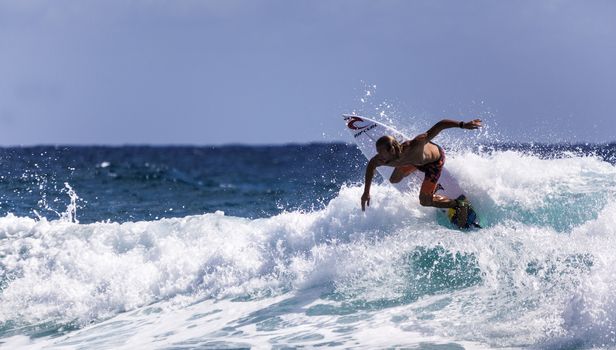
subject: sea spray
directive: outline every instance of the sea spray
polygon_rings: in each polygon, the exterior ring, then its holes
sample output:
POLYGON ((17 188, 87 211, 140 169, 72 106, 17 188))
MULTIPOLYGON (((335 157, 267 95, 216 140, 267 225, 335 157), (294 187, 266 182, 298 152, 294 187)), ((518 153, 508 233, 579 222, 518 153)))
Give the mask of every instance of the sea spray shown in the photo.
POLYGON ((64 184, 66 192, 70 199, 70 203, 68 204, 65 212, 60 215, 60 220, 75 223, 79 223, 77 216, 77 202, 79 198, 77 194, 73 188, 66 182, 64 184))

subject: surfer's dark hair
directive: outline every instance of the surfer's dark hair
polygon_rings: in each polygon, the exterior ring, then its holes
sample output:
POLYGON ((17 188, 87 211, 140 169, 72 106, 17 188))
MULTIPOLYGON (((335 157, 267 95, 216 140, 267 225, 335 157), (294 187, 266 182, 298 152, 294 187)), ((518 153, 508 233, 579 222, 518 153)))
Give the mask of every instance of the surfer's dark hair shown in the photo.
POLYGON ((376 146, 377 150, 380 148, 385 147, 388 151, 393 152, 396 156, 397 159, 400 156, 401 152, 401 146, 400 144, 394 137, 385 135, 379 138, 376 142, 376 146))

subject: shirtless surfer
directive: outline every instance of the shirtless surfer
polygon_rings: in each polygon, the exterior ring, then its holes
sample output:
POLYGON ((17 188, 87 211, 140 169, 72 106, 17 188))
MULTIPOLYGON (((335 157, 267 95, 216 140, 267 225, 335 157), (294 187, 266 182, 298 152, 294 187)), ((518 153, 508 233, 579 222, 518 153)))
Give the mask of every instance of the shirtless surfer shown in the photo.
POLYGON ((395 168, 389 180, 393 183, 399 182, 406 176, 417 170, 424 172, 425 176, 420 191, 419 200, 421 205, 442 208, 455 208, 461 211, 461 217, 466 217, 464 203, 444 196, 435 194, 437 186, 445 160, 444 150, 438 145, 430 141, 445 129, 451 128, 476 129, 482 127, 481 120, 476 119, 468 122, 449 120, 441 120, 426 132, 417 136, 413 139, 400 144, 396 139, 390 136, 384 136, 378 139, 376 143, 377 154, 369 162, 366 169, 364 193, 361 198, 361 205, 363 212, 370 201, 370 187, 376 168, 380 166, 390 166, 395 168))

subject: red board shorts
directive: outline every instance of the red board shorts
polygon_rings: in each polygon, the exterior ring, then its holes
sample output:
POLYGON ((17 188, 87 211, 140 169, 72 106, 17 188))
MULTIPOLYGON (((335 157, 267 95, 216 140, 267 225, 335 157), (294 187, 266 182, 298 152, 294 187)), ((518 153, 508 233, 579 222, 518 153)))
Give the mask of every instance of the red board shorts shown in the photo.
POLYGON ((440 157, 437 161, 419 166, 413 166, 411 165, 398 167, 403 170, 405 175, 408 175, 416 169, 425 173, 425 176, 419 193, 433 195, 436 191, 438 187, 438 181, 441 175, 442 170, 445 162, 445 152, 440 146, 432 143, 438 147, 440 153, 440 157))

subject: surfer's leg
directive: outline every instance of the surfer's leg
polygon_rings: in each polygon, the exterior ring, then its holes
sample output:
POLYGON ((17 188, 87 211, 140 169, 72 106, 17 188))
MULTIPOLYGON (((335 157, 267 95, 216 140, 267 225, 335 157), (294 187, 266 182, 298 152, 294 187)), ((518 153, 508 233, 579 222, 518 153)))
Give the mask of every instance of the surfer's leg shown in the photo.
POLYGON ((442 152, 442 156, 439 161, 431 164, 426 165, 422 168, 425 173, 425 177, 421 187, 419 199, 422 206, 429 206, 441 208, 455 208, 457 205, 456 201, 442 195, 436 195, 435 193, 438 187, 438 181, 440 177, 444 163, 444 153, 442 152))
POLYGON ((414 166, 410 165, 406 166, 400 166, 395 168, 392 174, 389 179, 391 183, 396 183, 400 182, 403 178, 409 175, 416 170, 417 170, 414 166))
POLYGON ((422 206, 428 206, 440 208, 455 208, 457 205, 456 201, 442 195, 433 194, 437 188, 437 183, 433 182, 426 176, 422 184, 420 191, 419 199, 422 206))

